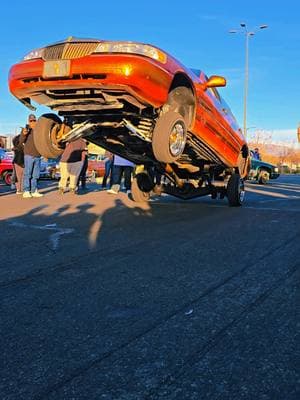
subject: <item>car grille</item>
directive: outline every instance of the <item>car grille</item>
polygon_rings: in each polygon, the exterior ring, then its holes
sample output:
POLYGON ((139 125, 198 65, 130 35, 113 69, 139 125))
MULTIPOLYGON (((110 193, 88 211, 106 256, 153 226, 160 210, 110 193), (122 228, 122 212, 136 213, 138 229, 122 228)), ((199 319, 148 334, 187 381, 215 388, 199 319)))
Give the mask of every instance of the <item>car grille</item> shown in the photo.
POLYGON ((83 57, 89 55, 94 52, 97 47, 99 43, 86 42, 88 43, 64 43, 52 46, 45 48, 43 56, 44 61, 45 60, 71 59, 83 57))

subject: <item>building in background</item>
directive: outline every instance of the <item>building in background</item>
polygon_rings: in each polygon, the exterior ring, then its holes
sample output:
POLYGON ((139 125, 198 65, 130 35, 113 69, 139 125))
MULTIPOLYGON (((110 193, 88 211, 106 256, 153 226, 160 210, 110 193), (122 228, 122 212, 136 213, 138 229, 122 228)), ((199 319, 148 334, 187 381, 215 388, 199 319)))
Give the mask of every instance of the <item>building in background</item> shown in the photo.
POLYGON ((0 148, 6 148, 4 149, 8 148, 7 144, 8 140, 8 137, 4 135, 1 135, 0 133, 0 148))

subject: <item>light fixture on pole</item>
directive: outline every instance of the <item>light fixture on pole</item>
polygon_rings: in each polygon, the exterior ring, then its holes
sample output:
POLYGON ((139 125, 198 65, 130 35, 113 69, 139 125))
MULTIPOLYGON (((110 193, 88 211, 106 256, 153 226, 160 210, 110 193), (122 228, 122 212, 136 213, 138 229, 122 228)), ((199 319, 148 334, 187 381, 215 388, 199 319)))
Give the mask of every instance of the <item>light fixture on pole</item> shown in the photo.
POLYGON ((261 25, 258 27, 252 30, 248 30, 246 23, 242 22, 244 23, 240 23, 241 29, 235 30, 230 30, 229 33, 241 33, 245 35, 245 69, 244 90, 244 98, 243 125, 243 130, 245 138, 246 138, 247 134, 247 105, 248 91, 249 69, 249 39, 250 37, 255 35, 255 34, 258 29, 265 29, 269 26, 265 25, 261 25))

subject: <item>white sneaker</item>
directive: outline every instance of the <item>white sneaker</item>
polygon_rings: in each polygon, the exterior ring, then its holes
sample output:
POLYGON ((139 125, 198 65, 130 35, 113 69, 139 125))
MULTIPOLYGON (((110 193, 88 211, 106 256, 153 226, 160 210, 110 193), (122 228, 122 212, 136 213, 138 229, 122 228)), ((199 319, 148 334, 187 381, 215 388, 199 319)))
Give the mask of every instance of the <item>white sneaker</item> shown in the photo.
POLYGON ((21 191, 16 191, 17 196, 18 195, 22 195, 24 193, 21 191))
POLYGON ((24 192, 22 197, 25 198, 31 198, 32 196, 30 192, 28 191, 26 191, 24 192))
POLYGON ((37 198, 45 196, 39 192, 37 190, 31 194, 31 196, 37 198))
POLYGON ((107 189, 107 193, 112 194, 118 194, 118 192, 113 189, 109 189, 108 191, 107 189))

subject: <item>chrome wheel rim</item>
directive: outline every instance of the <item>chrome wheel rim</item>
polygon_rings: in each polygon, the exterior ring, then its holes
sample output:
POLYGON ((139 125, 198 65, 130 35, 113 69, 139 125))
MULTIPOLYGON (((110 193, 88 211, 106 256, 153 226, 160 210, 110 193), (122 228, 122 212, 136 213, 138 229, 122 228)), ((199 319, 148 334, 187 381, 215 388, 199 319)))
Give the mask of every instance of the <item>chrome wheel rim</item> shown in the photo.
POLYGON ((185 144, 185 130, 183 125, 179 122, 175 123, 171 132, 169 140, 169 149, 172 156, 178 156, 183 152, 185 144))
POLYGON ((240 179, 239 188, 239 199, 241 204, 244 200, 245 196, 245 192, 244 183, 242 179, 240 179))

